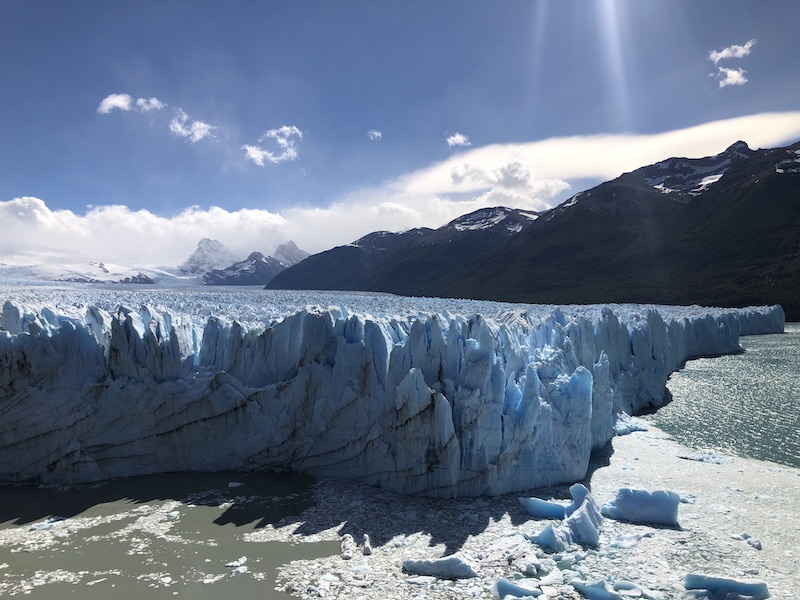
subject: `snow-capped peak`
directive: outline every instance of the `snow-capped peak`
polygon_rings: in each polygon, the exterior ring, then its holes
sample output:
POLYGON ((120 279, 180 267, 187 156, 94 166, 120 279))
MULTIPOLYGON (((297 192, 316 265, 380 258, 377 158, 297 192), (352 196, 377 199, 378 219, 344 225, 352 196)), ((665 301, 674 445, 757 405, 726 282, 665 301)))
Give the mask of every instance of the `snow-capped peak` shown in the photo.
POLYGON ((293 266, 311 255, 300 248, 291 240, 278 246, 273 255, 278 260, 288 266, 293 266))
POLYGON ((457 231, 480 230, 487 230, 495 227, 502 222, 507 221, 506 228, 511 232, 515 233, 522 230, 525 224, 538 218, 538 213, 530 211, 515 210, 503 207, 494 207, 481 209, 459 217, 449 223, 447 227, 456 229, 457 231), (513 216, 517 217, 509 219, 513 216))
POLYGON ((722 152, 713 156, 695 159, 685 158, 671 158, 637 170, 637 172, 642 174, 646 183, 652 187, 666 194, 676 193, 694 196, 701 194, 722 177, 732 164, 751 157, 754 153, 744 141, 737 141, 722 152))
POLYGON ((196 249, 180 267, 181 270, 188 273, 201 274, 206 273, 212 270, 226 267, 237 261, 237 257, 226 247, 218 241, 207 238, 202 238, 199 242, 196 249))

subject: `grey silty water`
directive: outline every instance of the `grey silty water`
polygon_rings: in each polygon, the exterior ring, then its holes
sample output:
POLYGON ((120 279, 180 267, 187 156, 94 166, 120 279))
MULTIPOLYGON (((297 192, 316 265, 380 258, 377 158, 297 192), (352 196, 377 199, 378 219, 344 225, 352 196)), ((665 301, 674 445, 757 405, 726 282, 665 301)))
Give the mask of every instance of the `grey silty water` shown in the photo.
POLYGON ((681 443, 697 449, 712 449, 724 453, 770 461, 800 468, 800 323, 788 323, 783 334, 745 337, 740 341, 745 353, 709 359, 690 360, 682 370, 673 374, 666 385, 672 395, 672 401, 647 418, 660 428, 673 435, 681 443))

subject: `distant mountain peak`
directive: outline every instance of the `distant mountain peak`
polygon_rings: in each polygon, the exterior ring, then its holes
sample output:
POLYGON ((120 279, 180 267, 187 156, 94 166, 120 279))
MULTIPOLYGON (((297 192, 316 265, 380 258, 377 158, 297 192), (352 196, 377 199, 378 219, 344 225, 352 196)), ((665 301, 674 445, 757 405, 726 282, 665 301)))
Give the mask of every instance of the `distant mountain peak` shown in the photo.
POLYGON ((295 242, 290 240, 278 246, 273 254, 274 257, 283 263, 288 267, 298 263, 311 255, 297 246, 295 242))
POLYGON ((198 243, 197 247, 185 262, 178 267, 185 272, 200 275, 216 269, 222 268, 235 262, 237 258, 228 248, 218 241, 208 238, 202 238, 198 243))

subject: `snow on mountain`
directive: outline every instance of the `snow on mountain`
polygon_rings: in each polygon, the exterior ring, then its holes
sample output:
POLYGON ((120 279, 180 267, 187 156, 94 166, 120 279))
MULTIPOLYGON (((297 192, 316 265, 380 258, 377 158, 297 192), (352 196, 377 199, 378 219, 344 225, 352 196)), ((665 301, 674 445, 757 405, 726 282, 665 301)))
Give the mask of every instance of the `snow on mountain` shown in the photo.
POLYGON ((266 256, 259 252, 253 252, 245 259, 223 269, 215 269, 203 274, 203 282, 207 285, 266 285, 278 273, 286 269, 287 265, 276 258, 271 256, 266 256))
POLYGON ((796 150, 792 148, 786 150, 787 158, 782 158, 776 163, 775 168, 776 173, 781 174, 800 174, 800 149, 796 150))
POLYGON ((487 230, 495 228, 502 223, 509 232, 517 233, 523 229, 526 224, 538 218, 539 214, 535 212, 510 209, 503 207, 481 209, 459 217, 447 224, 444 228, 459 231, 487 230))
POLYGON ((687 357, 737 352, 739 335, 783 330, 781 308, 701 309, 696 307, 598 306, 563 308, 438 301, 380 296, 332 296, 338 307, 302 309, 272 320, 263 301, 281 296, 258 295, 259 306, 231 305, 228 310, 249 314, 262 312, 266 320, 247 324, 226 317, 221 295, 149 295, 149 304, 139 308, 113 307, 107 297, 90 306, 64 295, 57 298, 14 292, 0 315, 0 434, 4 442, 0 478, 73 483, 161 471, 282 468, 355 479, 398 492, 437 496, 490 495, 578 480, 586 476, 590 453, 610 440, 616 415, 662 403, 665 380, 687 357), (173 312, 168 305, 192 308, 192 313, 173 312))
POLYGON ((684 158, 671 158, 637 170, 633 172, 643 177, 647 184, 663 193, 677 193, 692 196, 698 195, 705 191, 708 187, 720 179, 731 166, 737 162, 751 157, 754 153, 745 142, 738 141, 721 153, 714 156, 696 159, 684 158))
POLYGON ((183 271, 189 273, 201 275, 215 269, 220 269, 226 267, 234 263, 239 259, 228 248, 218 241, 207 238, 202 238, 198 243, 197 247, 183 264, 178 267, 183 271))
POLYGON ((292 241, 289 241, 278 246, 272 256, 283 263, 288 267, 298 263, 311 255, 309 253, 301 249, 292 241))
POLYGON ((158 269, 146 268, 93 261, 76 263, 61 263, 43 262, 28 264, 15 261, 10 264, 4 261, 0 265, 0 278, 6 283, 59 282, 95 283, 125 283, 152 284, 165 277, 171 278, 172 274, 158 269))

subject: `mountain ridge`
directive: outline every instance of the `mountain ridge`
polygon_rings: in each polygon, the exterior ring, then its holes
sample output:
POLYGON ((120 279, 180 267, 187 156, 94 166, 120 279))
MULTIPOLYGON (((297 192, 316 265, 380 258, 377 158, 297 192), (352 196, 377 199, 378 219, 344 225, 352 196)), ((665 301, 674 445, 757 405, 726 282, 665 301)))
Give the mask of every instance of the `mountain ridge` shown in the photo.
MULTIPOLYGON (((516 234, 480 243, 475 239, 455 246, 445 226, 399 248, 382 260, 352 265, 347 284, 334 288, 426 296, 458 297, 532 303, 573 303, 632 302, 734 306, 781 303, 791 321, 800 317, 800 142, 782 148, 753 150, 739 140, 717 155, 695 159, 677 157, 644 166, 577 194, 560 205, 538 215, 516 234)), ((310 284, 295 266, 279 274, 268 287, 274 289, 286 285, 295 290, 310 284)), ((334 264, 328 264, 327 278, 337 280, 334 264)), ((315 254, 305 261, 306 270, 317 261, 315 254)))

